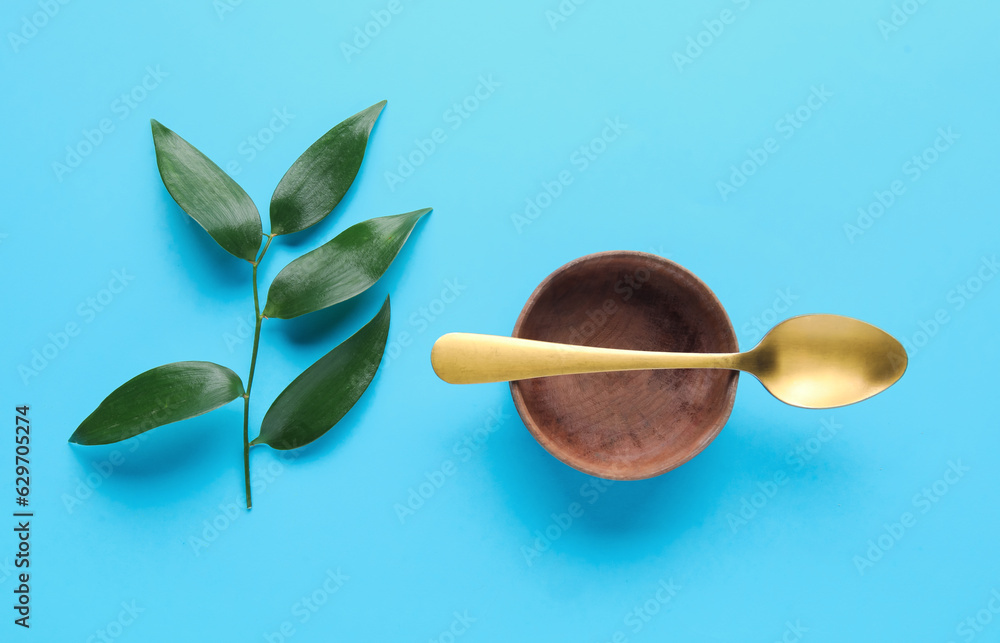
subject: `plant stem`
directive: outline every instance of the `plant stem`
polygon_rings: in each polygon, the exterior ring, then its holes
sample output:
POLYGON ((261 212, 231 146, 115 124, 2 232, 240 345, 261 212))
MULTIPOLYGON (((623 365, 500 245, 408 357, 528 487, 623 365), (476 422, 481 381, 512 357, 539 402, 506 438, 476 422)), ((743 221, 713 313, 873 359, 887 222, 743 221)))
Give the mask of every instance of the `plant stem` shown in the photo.
POLYGON ((250 367, 244 399, 244 425, 243 436, 245 484, 247 504, 248 509, 252 508, 250 477, 249 454, 250 449, 248 424, 249 420, 249 404, 258 350, 261 327, 264 317, 260 311, 257 281, 257 269, 275 235, 270 234, 259 256, 252 264, 252 284, 255 312, 255 326, 250 367))

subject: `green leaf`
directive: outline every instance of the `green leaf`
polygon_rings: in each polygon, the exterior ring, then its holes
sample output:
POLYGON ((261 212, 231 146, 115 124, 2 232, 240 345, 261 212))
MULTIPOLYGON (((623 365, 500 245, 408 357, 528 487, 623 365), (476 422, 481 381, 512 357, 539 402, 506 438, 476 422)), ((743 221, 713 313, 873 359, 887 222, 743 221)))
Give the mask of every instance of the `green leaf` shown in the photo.
POLYGON ((288 319, 322 309, 346 300, 368 289, 383 275, 407 239, 417 221, 432 209, 427 208, 407 213, 373 219, 352 226, 327 243, 293 261, 280 271, 269 288, 266 305, 263 312, 264 316, 288 319))
POLYGON ((240 378, 232 370, 214 363, 189 361, 172 363, 154 368, 135 377, 115 390, 83 421, 70 438, 70 442, 85 445, 109 444, 129 438, 159 426, 197 416, 215 409, 243 395, 244 389, 240 378))
POLYGON ((283 177, 276 188, 270 204, 271 233, 279 235, 293 233, 314 225, 327 216, 341 200, 352 184, 361 166, 371 131, 387 101, 383 100, 336 125, 308 148, 293 164, 283 177))
POLYGON ((218 166, 177 134, 155 120, 151 120, 157 163, 163 183, 178 205, 193 218, 227 251, 239 258, 253 262, 262 240, 262 227, 258 210, 246 192, 218 166))
POLYGON ((390 322, 390 306, 388 296, 380 311, 361 329, 311 366, 292 382, 277 398, 264 416, 259 436, 250 444, 266 444, 276 449, 287 450, 300 447, 317 439, 333 427, 354 405, 368 387, 378 368, 385 348, 390 322))

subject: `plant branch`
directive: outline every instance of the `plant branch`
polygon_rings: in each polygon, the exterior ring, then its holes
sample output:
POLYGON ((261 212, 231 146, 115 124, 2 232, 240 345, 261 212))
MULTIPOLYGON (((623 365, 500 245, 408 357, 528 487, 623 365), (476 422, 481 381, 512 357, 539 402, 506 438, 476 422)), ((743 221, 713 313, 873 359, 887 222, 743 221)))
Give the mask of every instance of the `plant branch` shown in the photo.
POLYGON ((244 399, 244 424, 243 431, 244 467, 247 508, 252 508, 250 477, 249 454, 250 445, 249 440, 249 405, 259 344, 261 326, 264 318, 260 311, 257 281, 257 269, 275 235, 270 233, 260 254, 252 264, 252 284, 255 312, 255 326, 250 367, 244 399))

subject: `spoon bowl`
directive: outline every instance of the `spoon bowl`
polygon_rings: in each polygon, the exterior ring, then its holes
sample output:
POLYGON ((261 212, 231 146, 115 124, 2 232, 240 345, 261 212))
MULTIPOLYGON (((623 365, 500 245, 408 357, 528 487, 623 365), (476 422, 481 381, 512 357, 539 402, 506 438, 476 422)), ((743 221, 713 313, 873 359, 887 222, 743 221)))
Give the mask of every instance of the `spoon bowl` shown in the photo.
POLYGON ((771 329, 754 349, 742 354, 738 367, 755 375, 770 393, 780 400, 798 407, 820 409, 842 406, 868 399, 894 384, 903 374, 907 365, 907 355, 902 345, 889 334, 874 326, 853 318, 826 314, 815 314, 790 318, 771 329))

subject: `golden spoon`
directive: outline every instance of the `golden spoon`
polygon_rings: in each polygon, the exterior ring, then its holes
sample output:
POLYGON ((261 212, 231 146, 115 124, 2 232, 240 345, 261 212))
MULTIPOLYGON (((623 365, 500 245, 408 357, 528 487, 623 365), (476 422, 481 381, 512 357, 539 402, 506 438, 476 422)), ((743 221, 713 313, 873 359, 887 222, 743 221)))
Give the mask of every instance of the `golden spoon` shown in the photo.
POLYGON ((889 387, 901 377, 907 365, 907 353, 898 341, 880 329, 859 320, 838 315, 814 314, 791 318, 772 328, 755 348, 745 352, 729 354, 660 352, 612 349, 563 344, 499 336, 458 333, 445 334, 433 346, 431 358, 434 370, 441 379, 454 384, 485 383, 561 375, 631 370, 700 368, 741 370, 753 374, 778 400, 803 408, 829 408, 855 403, 873 396, 889 387))

